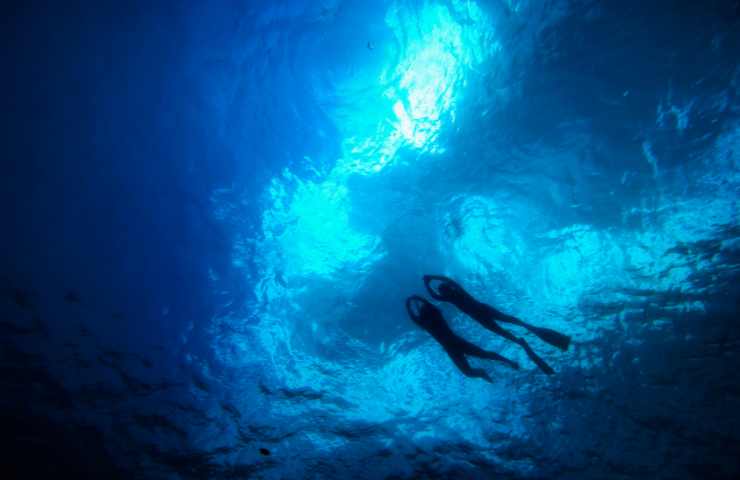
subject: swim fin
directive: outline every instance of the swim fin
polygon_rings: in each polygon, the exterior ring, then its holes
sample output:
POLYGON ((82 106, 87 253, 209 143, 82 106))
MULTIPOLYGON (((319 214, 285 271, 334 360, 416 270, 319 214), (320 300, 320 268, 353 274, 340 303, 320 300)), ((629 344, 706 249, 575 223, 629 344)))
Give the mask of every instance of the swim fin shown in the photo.
POLYGON ((543 360, 537 355, 534 352, 525 340, 521 339, 521 344, 530 359, 546 374, 551 375, 555 373, 553 369, 543 360))
POLYGON ((527 330, 535 335, 545 342, 563 351, 567 351, 571 340, 572 339, 568 336, 547 328, 537 327, 526 325, 527 330))

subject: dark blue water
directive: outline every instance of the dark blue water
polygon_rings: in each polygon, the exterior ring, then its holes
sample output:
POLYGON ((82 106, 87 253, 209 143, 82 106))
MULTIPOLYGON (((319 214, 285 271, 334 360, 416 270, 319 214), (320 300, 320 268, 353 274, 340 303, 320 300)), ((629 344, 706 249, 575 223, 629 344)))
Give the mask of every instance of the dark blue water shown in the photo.
POLYGON ((740 477, 740 326, 738 320, 740 249, 740 2, 685 2, 477 0, 307 1, 262 2, 27 2, 6 8, 2 19, 3 154, 0 286, 0 459, 11 478, 296 478, 727 479, 740 477), (477 298, 526 321, 571 335, 572 346, 563 353, 512 326, 557 373, 545 376, 516 344, 495 336, 446 303, 438 306, 457 334, 520 363, 519 372, 493 361, 470 361, 493 377, 492 383, 463 376, 432 337, 411 322, 402 305, 410 294, 426 294, 421 278, 426 272, 452 276, 477 298))

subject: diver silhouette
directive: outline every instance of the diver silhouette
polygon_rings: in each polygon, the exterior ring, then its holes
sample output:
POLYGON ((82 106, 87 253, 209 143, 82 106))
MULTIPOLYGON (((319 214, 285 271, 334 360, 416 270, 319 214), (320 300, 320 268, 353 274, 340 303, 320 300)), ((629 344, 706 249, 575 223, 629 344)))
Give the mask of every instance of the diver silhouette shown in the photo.
POLYGON ((465 355, 500 361, 509 365, 515 369, 519 368, 517 363, 494 352, 486 351, 455 334, 448 325, 439 309, 424 298, 414 294, 406 299, 406 307, 408 314, 415 323, 432 335, 443 348, 460 371, 465 375, 472 378, 481 378, 487 381, 493 382, 485 370, 470 367, 465 355))
POLYGON ((550 329, 533 326, 517 318, 504 313, 487 304, 478 301, 456 282, 447 277, 438 275, 424 275, 423 279, 428 292, 434 299, 451 303, 489 330, 520 345, 525 351, 529 358, 546 374, 553 374, 554 370, 538 356, 534 352, 526 341, 522 337, 517 337, 499 325, 497 321, 509 323, 523 327, 529 332, 534 334, 542 340, 564 351, 568 349, 570 342, 570 337, 550 329), (434 281, 439 281, 436 291, 430 284, 434 281))

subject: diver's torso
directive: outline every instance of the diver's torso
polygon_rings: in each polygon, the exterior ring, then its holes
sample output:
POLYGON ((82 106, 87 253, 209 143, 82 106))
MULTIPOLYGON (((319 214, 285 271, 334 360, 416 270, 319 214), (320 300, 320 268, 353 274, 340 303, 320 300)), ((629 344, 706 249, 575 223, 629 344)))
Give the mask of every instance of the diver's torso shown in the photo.
POLYGON ((455 337, 454 333, 450 328, 441 313, 434 307, 426 307, 420 314, 418 318, 417 324, 431 334, 436 339, 440 342, 442 342, 455 337))

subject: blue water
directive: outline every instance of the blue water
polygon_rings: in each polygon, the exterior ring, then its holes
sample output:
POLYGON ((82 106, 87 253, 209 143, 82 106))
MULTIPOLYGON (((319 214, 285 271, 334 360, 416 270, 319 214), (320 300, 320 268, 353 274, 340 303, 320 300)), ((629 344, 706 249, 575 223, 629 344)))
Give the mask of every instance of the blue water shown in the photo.
POLYGON ((740 477, 740 326, 737 321, 740 261, 740 3, 734 1, 687 2, 483 0, 286 0, 237 2, 26 2, 8 9, 2 23, 3 140, 0 353, 1 459, 13 478, 294 478, 727 479, 740 477), (574 339, 567 353, 524 335, 557 374, 544 376, 516 345, 495 336, 449 305, 439 304, 452 329, 469 340, 519 362, 519 372, 495 362, 472 360, 492 376, 493 384, 463 376, 433 339, 410 321, 402 305, 410 294, 426 294, 421 278, 426 273, 449 275, 480 299, 536 325, 561 331, 574 339))

